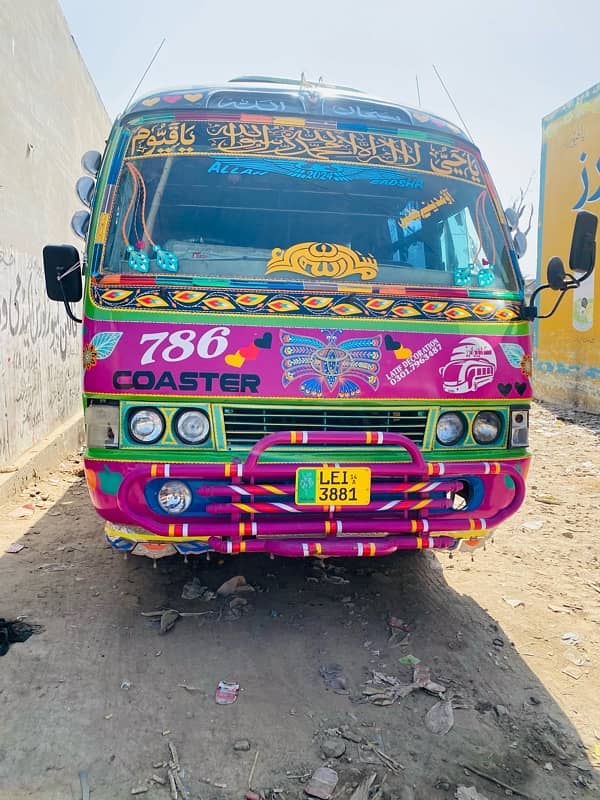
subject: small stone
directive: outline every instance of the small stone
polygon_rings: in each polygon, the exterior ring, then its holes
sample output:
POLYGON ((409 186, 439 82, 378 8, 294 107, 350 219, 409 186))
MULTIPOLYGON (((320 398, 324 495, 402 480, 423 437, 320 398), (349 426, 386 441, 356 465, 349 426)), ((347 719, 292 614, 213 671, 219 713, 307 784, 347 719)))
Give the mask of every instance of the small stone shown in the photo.
POLYGON ((250 742, 246 739, 242 739, 235 742, 233 746, 234 751, 242 752, 246 752, 250 750, 251 746, 250 742))
POLYGON ((346 745, 344 741, 338 738, 328 737, 321 742, 321 752, 325 758, 340 758, 346 751, 346 745))
POLYGON ((508 710, 506 706, 502 705, 494 705, 494 710, 498 717, 503 717, 508 716, 508 710))
POLYGON ((147 792, 148 788, 146 787, 140 786, 131 790, 131 795, 139 795, 147 792))
POLYGON ((434 788, 445 792, 449 791, 451 787, 451 783, 447 779, 443 778, 438 780, 435 784, 434 788))

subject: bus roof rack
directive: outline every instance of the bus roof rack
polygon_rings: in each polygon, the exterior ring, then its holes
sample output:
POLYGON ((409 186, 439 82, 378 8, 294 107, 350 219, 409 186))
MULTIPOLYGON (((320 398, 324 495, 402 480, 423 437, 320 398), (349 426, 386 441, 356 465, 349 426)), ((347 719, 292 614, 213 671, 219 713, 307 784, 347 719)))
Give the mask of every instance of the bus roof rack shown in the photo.
POLYGON ((307 80, 303 77, 299 79, 293 79, 269 76, 258 76, 251 75, 247 76, 241 76, 230 79, 228 83, 262 83, 314 87, 342 91, 346 91, 364 94, 361 90, 355 88, 324 83, 320 80, 315 82, 307 80))

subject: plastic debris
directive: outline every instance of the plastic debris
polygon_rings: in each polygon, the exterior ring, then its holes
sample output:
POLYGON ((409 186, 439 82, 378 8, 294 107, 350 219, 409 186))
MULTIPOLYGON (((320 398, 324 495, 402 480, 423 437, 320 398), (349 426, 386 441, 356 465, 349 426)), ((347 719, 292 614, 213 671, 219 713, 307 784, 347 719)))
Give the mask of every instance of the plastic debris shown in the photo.
POLYGON ((401 771, 405 769, 405 767, 383 751, 377 744, 371 741, 367 741, 364 746, 370 750, 386 768, 395 774, 401 774, 401 771))
POLYGON ((235 576, 224 582, 217 590, 217 595, 222 596, 229 596, 238 593, 255 591, 254 587, 247 583, 245 576, 235 576))
POLYGON ((350 583, 349 579, 345 578, 342 575, 330 574, 326 572, 323 575, 323 580, 331 584, 338 585, 344 585, 350 583))
POLYGON ((576 667, 569 667, 561 669, 561 672, 576 680, 580 679, 584 673, 576 667))
POLYGON ((196 692, 202 692, 203 690, 202 688, 193 686, 186 684, 178 684, 179 687, 182 688, 191 693, 196 692))
POLYGON ((363 742, 363 736, 350 728, 349 726, 342 726, 339 730, 339 735, 346 740, 354 743, 359 744, 363 742))
POLYGON ((220 681, 215 692, 215 700, 217 704, 222 705, 233 704, 238 698, 240 689, 240 685, 237 683, 220 681))
POLYGON ((454 717, 451 699, 437 702, 427 713, 425 717, 425 724, 429 731, 437 735, 445 735, 450 731, 454 724, 454 717))
POLYGON ((377 776, 375 772, 369 775, 364 777, 349 799, 352 800, 368 800, 369 796, 369 791, 377 776))
POLYGON ((404 630, 405 624, 403 620, 398 617, 394 616, 390 616, 388 619, 388 626, 393 630, 404 630))
POLYGON ((571 645, 575 645, 581 642, 583 637, 578 634, 574 632, 567 632, 561 635, 561 640, 565 643, 571 645))
POLYGON ((160 623, 159 634, 163 635, 173 628, 180 616, 179 612, 173 609, 167 609, 161 613, 160 619, 160 623))
POLYGON ((208 587, 204 586, 198 577, 194 577, 191 581, 185 584, 182 591, 182 599, 190 600, 199 599, 203 601, 210 601, 216 599, 216 594, 209 589, 208 587))
POLYGON ((329 664, 320 666, 319 672, 327 687, 331 689, 336 693, 345 695, 349 694, 342 665, 338 664, 329 664))
POLYGON ((404 666, 411 666, 413 667, 420 664, 420 659, 411 654, 406 655, 399 658, 399 663, 404 666))
POLYGON ((83 770, 79 771, 79 775, 81 792, 81 800, 90 800, 90 792, 89 777, 87 771, 83 770))
POLYGON ((246 752, 250 750, 251 746, 250 742, 246 739, 242 739, 235 742, 233 746, 233 750, 237 752, 246 752))
POLYGON ((24 642, 35 632, 33 627, 23 622, 17 621, 13 622, 0 618, 0 656, 5 655, 8 651, 11 644, 24 642))
POLYGON ((319 767, 312 775, 304 789, 305 794, 311 797, 319 798, 319 800, 329 800, 332 796, 338 781, 338 775, 334 770, 326 767, 319 767))
POLYGON ((392 705, 396 700, 406 697, 414 691, 422 689, 430 693, 441 697, 446 691, 446 687, 431 680, 429 667, 420 663, 415 666, 413 674, 413 680, 411 684, 402 683, 398 678, 375 671, 372 672, 373 678, 363 687, 363 694, 367 701, 375 705, 383 706, 392 705))
POLYGON ((145 793, 148 792, 148 788, 143 786, 139 786, 134 788, 131 790, 131 795, 140 795, 145 793))
POLYGON ((456 800, 488 800, 487 797, 478 792, 474 786, 468 787, 462 785, 457 787, 455 795, 456 800))
POLYGON ((8 554, 16 554, 20 553, 24 548, 25 550, 25 545, 21 544, 17 542, 14 542, 6 548, 4 552, 8 554))
POLYGON ((552 495, 546 494, 542 494, 540 495, 534 495, 533 499, 543 504, 552 505, 562 505, 563 501, 552 495))
POLYGON ((517 598, 513 598, 504 596, 502 597, 503 601, 513 608, 516 608, 520 606, 525 606, 524 601, 521 600, 517 598))
POLYGON ((559 606, 548 604, 548 609, 555 613, 563 613, 570 614, 572 613, 571 609, 564 606, 559 606))
POLYGON ((575 666, 580 667, 585 665, 586 659, 582 657, 578 656, 574 653, 567 651, 564 653, 564 657, 571 663, 575 666))
POLYGON ((35 506, 31 503, 27 503, 17 508, 8 514, 8 518, 9 517, 13 519, 25 519, 30 518, 34 515, 35 511, 35 506))
POLYGON ((542 528, 545 522, 541 519, 537 518, 536 519, 532 519, 525 522, 521 525, 522 529, 531 530, 538 530, 542 528))

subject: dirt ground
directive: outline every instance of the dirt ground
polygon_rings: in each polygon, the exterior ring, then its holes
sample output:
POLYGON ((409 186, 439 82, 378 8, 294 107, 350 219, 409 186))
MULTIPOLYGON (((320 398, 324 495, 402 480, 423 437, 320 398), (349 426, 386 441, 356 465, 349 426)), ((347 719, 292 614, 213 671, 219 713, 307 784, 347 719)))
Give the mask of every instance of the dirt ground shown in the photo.
POLYGON ((86 772, 93 800, 119 800, 139 788, 146 800, 169 798, 169 788, 151 781, 152 775, 165 779, 170 742, 177 747, 183 782, 192 800, 235 800, 244 798, 250 784, 267 798, 301 798, 307 777, 318 765, 331 765, 340 777, 334 798, 349 798, 362 777, 377 774, 373 789, 384 783, 378 798, 414 800, 519 796, 539 800, 600 797, 600 686, 597 667, 600 660, 600 419, 580 414, 560 417, 538 404, 531 419, 534 456, 527 501, 518 515, 497 533, 496 541, 471 557, 421 554, 378 560, 314 562, 246 556, 224 560, 163 559, 154 570, 150 559, 114 555, 104 544, 101 521, 92 511, 76 457, 34 484, 15 503, 0 510, 0 618, 23 618, 41 629, 0 658, 0 799, 81 800, 80 772, 86 772), (431 733, 425 717, 440 699, 420 688, 384 707, 371 703, 363 691, 374 670, 409 684, 413 674, 407 656, 418 658, 452 697, 454 724, 447 734, 431 733), (239 595, 247 604, 227 598, 183 600, 182 588, 195 577, 212 590, 234 575, 243 575, 256 591, 239 595), (140 613, 168 608, 208 613, 180 618, 172 630, 160 636, 157 619, 140 613), (319 668, 341 664, 349 694, 328 690, 319 668), (238 681, 242 689, 234 705, 216 705, 214 694, 218 681, 238 681), (22 504, 33 504, 32 518, 10 516, 22 504), (13 541, 25 545, 19 553, 4 553, 13 541), (478 794, 456 790, 458 786, 476 787, 478 794))

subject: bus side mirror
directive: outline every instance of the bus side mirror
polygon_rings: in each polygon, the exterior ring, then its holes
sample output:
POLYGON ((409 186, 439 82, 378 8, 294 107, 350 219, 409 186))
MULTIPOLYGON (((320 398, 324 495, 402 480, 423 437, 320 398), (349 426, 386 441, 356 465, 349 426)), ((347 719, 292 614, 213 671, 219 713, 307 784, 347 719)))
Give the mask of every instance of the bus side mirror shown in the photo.
POLYGON ((82 277, 80 265, 80 257, 76 248, 70 245, 49 245, 43 248, 43 258, 46 289, 49 299, 56 301, 61 301, 66 303, 77 302, 82 299, 82 277))
POLYGON ((550 259, 547 268, 547 282, 550 288, 554 290, 558 290, 563 289, 566 277, 566 274, 563 262, 560 257, 555 256, 550 259))
POLYGON ((538 318, 547 318, 553 315, 558 308, 566 292, 570 289, 575 289, 592 274, 595 265, 596 247, 596 236, 598 221, 597 216, 585 211, 581 211, 577 213, 572 239, 569 260, 570 273, 566 272, 562 259, 555 256, 550 259, 547 269, 547 283, 538 287, 533 293, 528 304, 523 307, 523 318, 529 320, 534 320, 538 318), (546 289, 552 289, 561 293, 549 313, 540 315, 537 308, 536 301, 539 294, 546 289))
POLYGON ((580 211, 577 215, 572 240, 569 261, 569 266, 572 271, 578 274, 577 279, 582 282, 593 272, 595 264, 596 248, 596 235, 598 220, 597 216, 585 211, 580 211))

